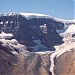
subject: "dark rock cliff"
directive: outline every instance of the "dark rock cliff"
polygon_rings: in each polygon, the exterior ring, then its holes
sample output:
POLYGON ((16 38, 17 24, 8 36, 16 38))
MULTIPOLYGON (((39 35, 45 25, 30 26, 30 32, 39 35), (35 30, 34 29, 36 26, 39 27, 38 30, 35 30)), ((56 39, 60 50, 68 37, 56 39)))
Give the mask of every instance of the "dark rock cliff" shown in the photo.
POLYGON ((6 33, 11 33, 15 36, 13 37, 19 41, 19 43, 26 45, 29 51, 33 51, 34 47, 38 44, 37 43, 33 41, 37 40, 40 40, 40 43, 47 48, 45 49, 48 50, 54 50, 54 47, 52 46, 63 43, 62 38, 56 31, 57 30, 63 29, 64 25, 64 23, 54 20, 56 19, 50 18, 32 18, 27 20, 24 16, 20 14, 12 13, 11 15, 7 14, 5 15, 1 14, 0 17, 0 32, 2 32, 2 31, 6 33))

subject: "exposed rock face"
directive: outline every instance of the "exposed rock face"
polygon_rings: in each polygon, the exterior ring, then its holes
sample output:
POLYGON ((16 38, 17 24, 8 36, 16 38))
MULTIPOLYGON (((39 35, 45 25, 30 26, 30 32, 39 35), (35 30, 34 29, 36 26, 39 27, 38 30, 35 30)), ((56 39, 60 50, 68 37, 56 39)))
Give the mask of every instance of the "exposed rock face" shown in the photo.
MULTIPOLYGON (((51 52, 37 53, 26 52, 24 53, 25 52, 20 52, 16 55, 7 54, 7 53, 2 50, 0 50, 0 75, 52 75, 51 71, 50 73, 50 68, 51 64, 50 57, 52 53, 51 52)), ((75 69, 74 71, 75 67, 75 59, 74 61, 75 57, 74 58, 75 54, 75 50, 73 48, 72 51, 68 51, 62 54, 56 59, 54 60, 55 64, 54 75, 74 75, 75 73, 75 69)))
MULTIPOLYGON (((57 30, 63 29, 64 25, 65 24, 59 21, 57 21, 53 18, 47 17, 49 18, 45 17, 42 18, 38 17, 39 16, 29 19, 27 19, 24 15, 13 13, 11 14, 4 14, 2 15, 1 13, 0 18, 0 32, 2 32, 2 31, 6 33, 11 33, 15 36, 13 37, 19 41, 19 43, 26 45, 26 46, 29 51, 33 51, 34 47, 38 44, 37 43, 33 41, 38 40, 39 40, 41 44, 45 46, 46 47, 45 51, 48 50, 55 50, 53 46, 57 44, 59 44, 63 43, 62 38, 56 31, 57 30)), ((34 16, 33 14, 32 16, 34 16)))
POLYGON ((56 61, 55 66, 56 64, 55 71, 55 75, 74 75, 75 73, 75 49, 74 49, 71 51, 67 52, 63 54, 59 57, 58 58, 56 61))
MULTIPOLYGON (((50 63, 49 58, 50 60, 50 54, 52 53, 48 52, 50 53, 46 53, 44 52, 43 54, 35 53, 31 52, 33 53, 27 51, 25 46, 18 43, 18 41, 14 39, 5 39, 6 36, 8 35, 4 34, 7 35, 3 38, 1 39, 0 40, 0 75, 36 75, 34 74, 39 75, 50 75, 50 73, 49 69, 50 63)), ((0 37, 2 35, 1 33, 0 37)), ((10 36, 9 34, 8 36, 10 36)))
POLYGON ((46 53, 42 54, 27 52, 22 52, 24 51, 17 53, 19 54, 12 54, 6 53, 3 49, 1 50, 0 48, 0 62, 1 60, 0 65, 0 75, 51 75, 51 72, 49 70, 50 66, 50 62, 49 58, 50 60, 50 54, 52 53, 46 53))
MULTIPOLYGON (((20 62, 21 66, 19 67, 17 66, 15 67, 14 71, 15 71, 15 69, 16 69, 16 74, 14 73, 14 75, 21 75, 22 74, 22 75, 49 75, 50 71, 49 71, 50 61, 49 61, 49 54, 46 55, 46 54, 40 56, 41 55, 35 54, 35 53, 26 53, 26 55, 23 62, 20 62), (23 64, 23 67, 21 67, 22 65, 23 64), (22 68, 22 69, 19 69, 19 68, 22 68), (20 71, 23 71, 22 73, 20 71), (25 63, 23 64, 23 62, 25 63), (21 70, 19 71, 19 70, 21 70), (16 69, 17 68, 17 69, 16 69), (20 73, 19 72, 20 72, 20 73)), ((21 60, 22 60, 22 59, 21 60)))
POLYGON ((13 65, 18 63, 18 58, 14 55, 11 53, 9 54, 8 52, 10 51, 7 52, 0 48, 0 75, 11 75, 13 69, 13 65))

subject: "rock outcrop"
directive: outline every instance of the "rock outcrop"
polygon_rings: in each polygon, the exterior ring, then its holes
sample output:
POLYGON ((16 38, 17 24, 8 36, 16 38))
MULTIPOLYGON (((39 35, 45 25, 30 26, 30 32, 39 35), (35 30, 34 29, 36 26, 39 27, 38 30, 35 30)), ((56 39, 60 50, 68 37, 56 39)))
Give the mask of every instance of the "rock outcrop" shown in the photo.
MULTIPOLYGON (((50 70, 51 64, 52 66, 51 62, 53 61, 50 61, 50 56, 55 52, 40 52, 42 53, 36 52, 38 53, 30 52, 19 52, 18 54, 10 55, 12 54, 7 54, 5 51, 1 50, 0 51, 0 75, 52 75, 52 74, 50 70)), ((62 54, 61 55, 57 57, 55 55, 54 62, 55 67, 54 65, 54 72, 53 70, 54 75, 74 75, 75 73, 75 69, 74 71, 75 67, 75 49, 71 49, 70 51, 67 51, 62 54)))
POLYGON ((75 49, 72 49, 72 50, 63 54, 59 57, 56 59, 56 61, 55 66, 56 64, 55 71, 55 75, 74 75, 75 73, 75 49))
MULTIPOLYGON (((32 52, 34 51, 34 47, 36 47, 37 43, 33 41, 39 40, 37 41, 40 41, 41 45, 43 45, 43 46, 45 49, 45 51, 51 50, 55 50, 53 46, 57 44, 59 44, 63 43, 62 38, 56 31, 57 30, 63 29, 64 25, 64 23, 59 21, 57 21, 53 18, 49 16, 44 16, 44 18, 41 14, 40 18, 37 14, 37 16, 31 15, 28 16, 33 18, 31 18, 27 19, 26 16, 25 16, 21 14, 13 13, 9 13, 11 14, 0 14, 0 32, 2 32, 2 31, 6 33, 11 33, 13 34, 15 39, 19 41, 19 43, 26 45, 27 49, 28 50, 32 52)), ((36 50, 39 51, 41 50, 36 50)), ((38 46, 39 48, 39 45, 38 46)))
POLYGON ((50 59, 49 61, 50 57, 50 54, 52 53, 46 53, 40 54, 42 53, 37 53, 25 51, 19 51, 16 53, 15 51, 14 55, 11 50, 10 52, 12 53, 9 53, 9 49, 5 49, 5 50, 3 49, 7 47, 5 47, 1 49, 1 45, 0 47, 0 75, 51 75, 51 72, 49 71, 50 65, 50 59))

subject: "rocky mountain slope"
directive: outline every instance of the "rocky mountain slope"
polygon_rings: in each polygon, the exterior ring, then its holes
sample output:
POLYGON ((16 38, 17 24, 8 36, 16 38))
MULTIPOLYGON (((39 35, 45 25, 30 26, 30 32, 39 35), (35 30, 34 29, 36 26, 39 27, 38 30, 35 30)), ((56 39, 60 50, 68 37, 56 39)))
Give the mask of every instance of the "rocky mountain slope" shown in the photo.
POLYGON ((69 38, 72 40, 67 39, 70 41, 67 41, 63 44, 57 47, 55 48, 57 48, 56 51, 52 51, 40 52, 28 52, 26 48, 27 47, 23 47, 23 49, 20 49, 22 45, 18 45, 20 46, 18 49, 16 48, 18 44, 12 42, 14 41, 5 39, 2 40, 1 38, 0 43, 0 75, 64 75, 62 74, 67 75, 74 75, 75 73, 75 59, 74 61, 75 57, 75 48, 74 44, 75 46, 74 42, 75 44, 75 40, 72 36, 72 38, 69 38), (13 45, 16 44, 16 47, 13 45), (9 43, 10 42, 12 43, 9 43))
POLYGON ((24 13, 17 14, 11 13, 13 14, 1 14, 0 17, 0 29, 1 33, 0 34, 0 75, 74 75, 75 73, 75 25, 73 20, 73 22, 68 21, 68 23, 64 23, 64 20, 63 22, 58 19, 58 20, 51 17, 47 15, 40 14, 22 14, 24 13), (55 48, 55 52, 54 50, 55 48))
POLYGON ((33 51, 41 51, 39 50, 40 49, 36 50, 36 47, 44 49, 44 51, 51 50, 55 50, 53 46, 57 44, 59 44, 63 43, 62 38, 56 31, 57 30, 63 29, 64 25, 64 23, 59 21, 57 21, 53 18, 47 15, 39 14, 29 14, 25 13, 27 14, 23 13, 25 14, 21 13, 20 14, 14 13, 10 13, 6 14, 1 14, 0 17, 0 32, 2 32, 2 31, 6 33, 11 33, 15 36, 13 37, 19 41, 19 43, 26 45, 27 49, 32 52, 33 51), (41 42, 38 44, 36 43, 38 42, 41 42), (36 42, 35 43, 36 39, 38 41, 36 42))

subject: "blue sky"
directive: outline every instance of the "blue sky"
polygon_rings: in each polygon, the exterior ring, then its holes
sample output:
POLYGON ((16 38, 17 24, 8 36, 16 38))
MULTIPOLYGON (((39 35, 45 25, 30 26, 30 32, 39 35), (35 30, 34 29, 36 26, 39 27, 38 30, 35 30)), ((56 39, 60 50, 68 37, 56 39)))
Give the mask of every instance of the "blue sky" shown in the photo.
POLYGON ((40 13, 49 15, 55 17, 65 19, 74 19, 74 0, 0 0, 0 13, 15 12, 20 13, 18 12, 23 12, 36 13, 40 13))

